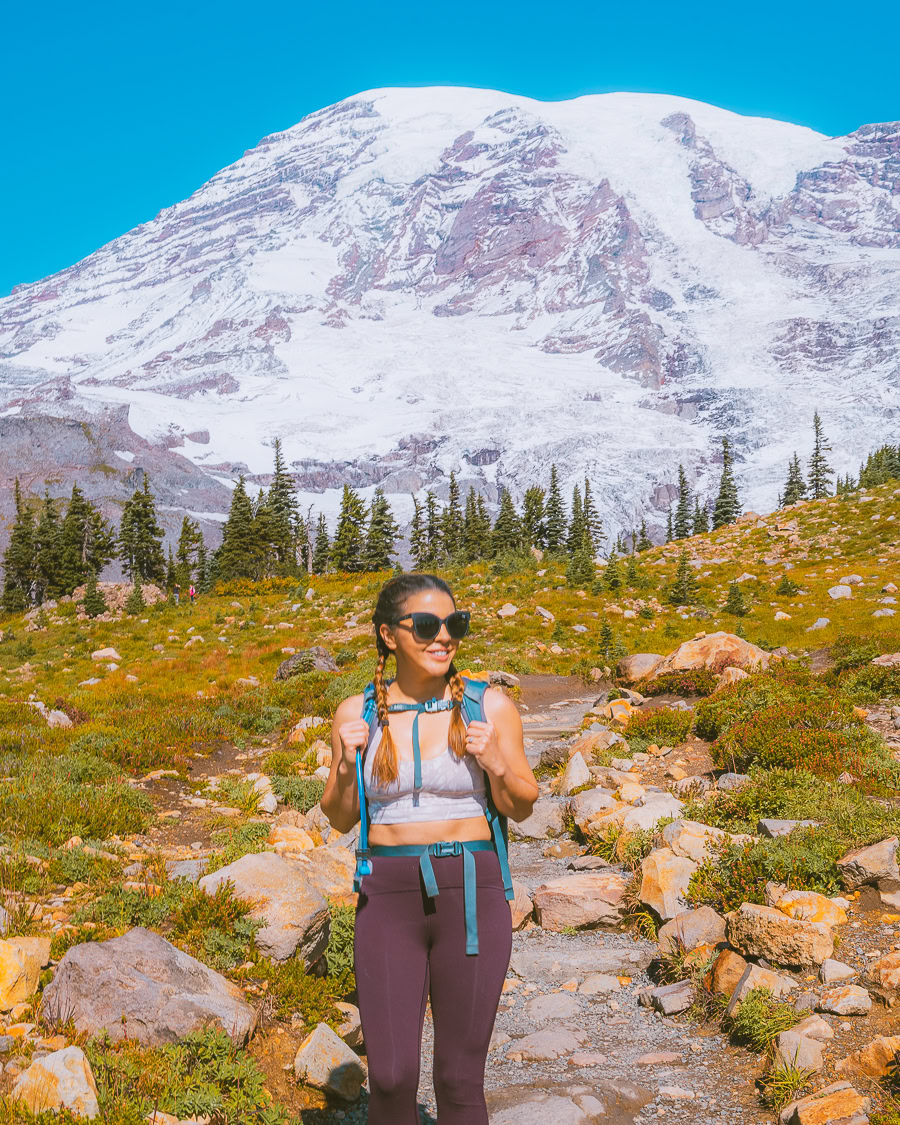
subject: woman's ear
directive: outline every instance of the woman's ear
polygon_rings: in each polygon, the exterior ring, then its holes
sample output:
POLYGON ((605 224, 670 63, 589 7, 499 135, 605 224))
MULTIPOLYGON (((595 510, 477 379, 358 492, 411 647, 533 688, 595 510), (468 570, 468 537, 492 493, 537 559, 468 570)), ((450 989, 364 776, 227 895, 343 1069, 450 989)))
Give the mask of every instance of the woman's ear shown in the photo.
POLYGON ((386 646, 393 652, 397 650, 397 644, 392 632, 391 627, 385 623, 382 623, 379 628, 379 636, 386 646))

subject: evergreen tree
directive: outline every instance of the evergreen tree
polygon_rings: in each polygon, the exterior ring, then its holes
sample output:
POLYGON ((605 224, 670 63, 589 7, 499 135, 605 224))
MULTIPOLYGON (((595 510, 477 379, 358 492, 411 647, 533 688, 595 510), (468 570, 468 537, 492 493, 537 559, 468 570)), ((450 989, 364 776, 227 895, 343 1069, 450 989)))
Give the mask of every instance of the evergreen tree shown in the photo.
POLYGON ((34 591, 35 599, 39 604, 48 599, 59 597, 63 592, 61 585, 61 529, 55 502, 49 497, 49 491, 46 491, 35 531, 35 547, 34 568, 35 584, 34 591))
POLYGON ((414 508, 410 531, 410 551, 414 570, 422 572, 429 570, 429 548, 423 511, 417 499, 412 496, 414 508))
POLYGON ((782 506, 788 506, 806 499, 807 491, 798 454, 795 452, 789 463, 789 469, 782 499, 782 506))
POLYGON ((745 616, 748 611, 748 607, 744 599, 740 586, 735 581, 729 584, 729 590, 727 598, 723 608, 725 612, 738 616, 745 616))
POLYGON ((280 439, 276 438, 273 443, 274 451, 274 472, 268 495, 269 534, 276 560, 276 569, 286 573, 293 573, 297 567, 297 560, 295 551, 297 535, 296 531, 299 518, 299 513, 293 480, 285 466, 280 439))
POLYGON ((642 552, 651 549, 653 545, 648 533, 646 525, 646 520, 642 518, 639 537, 636 548, 638 552, 642 552))
POLYGON ((632 554, 628 558, 625 573, 625 580, 628 586, 632 588, 636 588, 643 584, 643 576, 637 562, 636 556, 632 554))
POLYGON ((451 470, 449 480, 448 502, 441 515, 441 538, 446 556, 452 563, 460 560, 463 554, 464 536, 464 520, 461 506, 459 485, 456 478, 455 472, 451 470))
POLYGON ((325 574, 329 570, 331 547, 326 519, 322 512, 318 517, 312 559, 312 573, 319 575, 325 574))
POLYGON ((199 543, 197 548, 196 563, 196 587, 199 592, 204 593, 208 592, 212 587, 212 576, 210 564, 205 544, 201 533, 199 543))
POLYGON ((4 585, 2 599, 2 609, 8 613, 21 612, 32 603, 36 579, 35 556, 35 531, 33 515, 22 495, 17 477, 14 491, 15 519, 3 561, 4 571, 4 585))
POLYGON ((370 505, 369 522, 365 550, 365 565, 367 570, 383 570, 392 567, 391 556, 395 555, 395 542, 399 531, 390 506, 384 494, 383 489, 379 487, 375 491, 370 505))
POLYGON ((567 567, 567 582, 570 587, 581 588, 591 584, 595 575, 594 557, 589 536, 585 530, 580 547, 574 553, 569 556, 567 567))
POLYGON ((714 509, 712 523, 713 530, 734 522, 740 514, 741 508, 738 496, 737 487, 733 471, 733 462, 729 439, 724 436, 722 440, 723 452, 723 467, 719 490, 714 509))
POLYGON ((362 499, 354 489, 345 484, 336 530, 331 549, 331 563, 338 571, 355 572, 363 569, 365 562, 364 550, 365 544, 365 526, 366 512, 362 499))
POLYGON ((563 551, 566 545, 567 529, 567 524, 564 504, 558 478, 556 465, 552 463, 551 468, 549 489, 545 506, 545 537, 547 550, 552 553, 558 553, 563 551))
POLYGON ((215 555, 217 577, 223 582, 238 578, 252 578, 256 576, 257 546, 255 535, 253 505, 247 493, 244 477, 240 476, 232 495, 229 515, 223 527, 222 541, 215 555))
POLYGON ((585 477, 582 507, 582 518, 585 529, 589 537, 592 556, 596 556, 604 537, 602 527, 602 521, 599 516, 593 497, 589 478, 585 477))
POLYGON ((820 499, 830 495, 830 479, 834 471, 828 463, 825 455, 832 450, 825 438, 820 417, 816 410, 813 421, 814 429, 814 448, 809 460, 809 488, 813 499, 820 499))
POLYGON ((683 465, 679 464, 678 469, 679 477, 678 498, 673 521, 673 532, 675 540, 689 537, 691 533, 691 502, 690 491, 683 465))
POLYGON ((510 494, 506 487, 501 487, 498 515, 493 528, 492 537, 493 555, 520 550, 522 546, 523 536, 522 524, 510 494))
POLYGON ((476 505, 481 548, 480 559, 488 558, 491 554, 493 549, 492 524, 484 496, 479 493, 476 498, 476 505))
POLYGON ((608 620, 603 619, 598 637, 597 648, 598 654, 608 659, 617 660, 623 656, 627 655, 627 649, 616 636, 608 620))
POLYGON ((490 553, 491 525, 483 497, 470 487, 466 500, 463 536, 463 558, 467 564, 486 558, 490 553))
POLYGON ((425 538, 427 546, 427 569, 435 569, 443 562, 444 549, 441 530, 441 520, 434 491, 428 490, 426 493, 424 513, 425 525, 425 538))
POLYGON ((167 564, 165 582, 165 587, 169 592, 173 591, 177 580, 176 573, 176 566, 174 556, 170 546, 168 552, 167 564))
POLYGON ((609 555, 603 576, 603 581, 605 588, 611 592, 617 592, 623 587, 623 578, 621 566, 616 551, 612 551, 609 555))
POLYGON ((683 548, 681 552, 673 583, 670 589, 668 597, 669 602, 674 605, 688 605, 695 604, 699 595, 699 584, 695 578, 693 569, 690 565, 687 550, 683 548))
POLYGON ((279 551, 277 541, 277 532, 274 514, 269 502, 269 497, 265 490, 261 489, 252 505, 253 520, 252 525, 253 567, 253 578, 260 579, 279 571, 279 551))
POLYGON ((99 575, 116 554, 116 540, 110 525, 95 506, 87 500, 76 482, 72 489, 72 493, 60 529, 60 585, 64 594, 70 595, 75 588, 85 583, 89 574, 99 575))
POLYGON ((587 530, 584 518, 583 504, 579 487, 576 483, 573 489, 569 526, 566 547, 569 554, 574 553, 581 545, 587 530))
POLYGON ((667 519, 666 542, 668 543, 673 541, 674 537, 673 522, 672 509, 670 505, 667 515, 667 519))
POLYGON ((133 588, 126 601, 124 607, 124 612, 129 615, 135 616, 143 611, 145 607, 145 603, 142 592, 140 573, 136 572, 134 577, 133 588))
POLYGON ((526 546, 542 549, 546 547, 545 498, 544 490, 538 486, 530 486, 525 493, 523 507, 523 530, 526 546))
POLYGON ((165 578, 165 560, 162 549, 163 533, 158 523, 154 500, 149 485, 149 479, 145 474, 142 488, 136 490, 124 506, 119 531, 119 554, 124 572, 132 578, 138 574, 143 581, 161 584, 165 578))
POLYGON ((700 504, 699 498, 695 498, 694 510, 692 520, 692 534, 696 535, 709 532, 709 518, 707 508, 705 504, 700 504))
POLYGON ((197 563, 198 553, 203 544, 203 538, 198 524, 185 515, 183 521, 176 552, 177 564, 174 577, 175 581, 185 589, 193 582, 197 563))
POLYGON ((86 580, 85 595, 82 604, 85 613, 92 618, 99 616, 107 611, 108 607, 105 597, 98 588, 96 571, 90 571, 86 580))

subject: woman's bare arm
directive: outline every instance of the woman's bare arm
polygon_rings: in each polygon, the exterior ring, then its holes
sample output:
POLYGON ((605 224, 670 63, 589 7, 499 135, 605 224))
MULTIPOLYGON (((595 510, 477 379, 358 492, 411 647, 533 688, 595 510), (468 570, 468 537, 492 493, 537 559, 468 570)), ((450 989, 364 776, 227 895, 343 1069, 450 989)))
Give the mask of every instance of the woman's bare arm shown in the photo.
POLYGON ((467 749, 478 761, 487 774, 495 806, 500 813, 516 821, 524 820, 529 816, 539 793, 538 786, 524 752, 522 723, 517 708, 505 694, 496 689, 487 689, 484 698, 485 720, 470 723, 467 729, 467 749))
POLYGON ((336 710, 331 731, 332 759, 330 772, 320 804, 323 811, 332 826, 341 833, 347 833, 360 819, 359 795, 357 789, 355 765, 356 749, 366 746, 368 738, 368 726, 361 718, 363 695, 356 695, 344 700, 336 710))

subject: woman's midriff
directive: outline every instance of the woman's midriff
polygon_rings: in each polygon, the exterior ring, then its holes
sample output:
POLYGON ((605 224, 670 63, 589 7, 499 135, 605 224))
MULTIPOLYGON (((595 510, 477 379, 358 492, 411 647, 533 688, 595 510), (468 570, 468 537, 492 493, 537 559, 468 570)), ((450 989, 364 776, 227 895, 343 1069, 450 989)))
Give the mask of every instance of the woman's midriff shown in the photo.
POLYGON ((476 816, 449 820, 408 823, 371 825, 369 831, 369 843, 376 846, 414 845, 435 843, 441 841, 470 841, 491 839, 490 829, 485 816, 476 816))

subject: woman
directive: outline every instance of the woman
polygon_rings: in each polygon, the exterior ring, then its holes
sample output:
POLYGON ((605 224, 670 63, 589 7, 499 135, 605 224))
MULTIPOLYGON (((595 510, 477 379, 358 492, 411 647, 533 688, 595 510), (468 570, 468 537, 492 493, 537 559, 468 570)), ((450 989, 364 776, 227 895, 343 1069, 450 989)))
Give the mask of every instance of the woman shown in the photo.
POLYGON ((364 804, 360 830, 360 891, 356 913, 355 966, 360 1011, 369 1069, 369 1125, 418 1125, 417 1094, 423 1020, 429 994, 434 1025, 434 1083, 440 1125, 488 1125, 483 1089, 485 1060, 511 949, 511 917, 504 890, 505 849, 497 815, 521 820, 529 815, 539 790, 524 754, 521 722, 515 706, 502 692, 466 683, 454 667, 454 656, 468 628, 468 612, 458 612, 449 585, 433 575, 405 574, 391 579, 380 592, 374 615, 378 663, 370 690, 345 700, 336 711, 332 732, 332 767, 320 806, 339 832, 347 832, 361 819, 356 754, 361 751, 364 804), (396 660, 396 679, 385 682, 385 665, 392 654, 396 660), (375 713, 371 723, 361 716, 369 697, 375 713), (474 699, 482 698, 482 718, 464 719, 478 709, 474 699))

